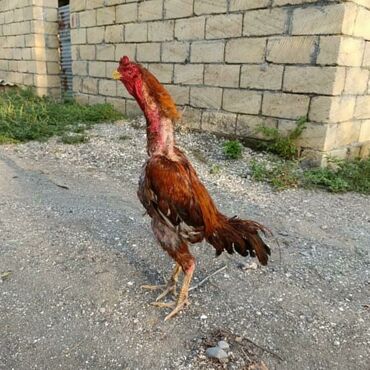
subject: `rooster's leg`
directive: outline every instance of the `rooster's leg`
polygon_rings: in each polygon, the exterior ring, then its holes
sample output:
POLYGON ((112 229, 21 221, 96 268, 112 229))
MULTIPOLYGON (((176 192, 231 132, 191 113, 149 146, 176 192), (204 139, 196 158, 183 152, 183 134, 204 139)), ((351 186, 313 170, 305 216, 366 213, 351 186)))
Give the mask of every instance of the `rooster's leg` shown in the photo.
POLYGON ((175 294, 176 296, 176 287, 178 279, 178 277, 181 271, 181 269, 180 265, 176 263, 176 264, 175 268, 174 268, 170 278, 166 285, 143 285, 142 288, 144 289, 155 290, 164 289, 162 293, 156 298, 156 302, 168 295, 168 294, 172 292, 174 296, 175 294))
POLYGON ((193 273, 195 269, 195 265, 193 261, 192 261, 190 266, 185 270, 184 271, 185 274, 183 284, 178 297, 175 308, 171 312, 171 313, 166 316, 164 321, 165 321, 173 317, 187 305, 189 304, 188 297, 188 292, 193 273))

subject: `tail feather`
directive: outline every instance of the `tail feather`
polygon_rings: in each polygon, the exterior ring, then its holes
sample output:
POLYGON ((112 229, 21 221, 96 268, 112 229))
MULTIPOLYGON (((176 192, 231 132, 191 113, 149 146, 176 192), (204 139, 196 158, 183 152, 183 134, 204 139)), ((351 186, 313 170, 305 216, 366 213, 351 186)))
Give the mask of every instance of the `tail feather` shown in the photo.
POLYGON ((258 260, 262 265, 266 265, 268 261, 268 257, 271 253, 270 249, 260 237, 259 232, 263 233, 264 235, 271 234, 270 230, 264 226, 254 221, 246 220, 242 220, 236 217, 230 218, 220 215, 218 224, 213 231, 207 238, 207 241, 215 247, 216 251, 216 255, 220 255, 225 250, 230 254, 236 252, 243 256, 249 255, 253 257, 257 256, 258 260))

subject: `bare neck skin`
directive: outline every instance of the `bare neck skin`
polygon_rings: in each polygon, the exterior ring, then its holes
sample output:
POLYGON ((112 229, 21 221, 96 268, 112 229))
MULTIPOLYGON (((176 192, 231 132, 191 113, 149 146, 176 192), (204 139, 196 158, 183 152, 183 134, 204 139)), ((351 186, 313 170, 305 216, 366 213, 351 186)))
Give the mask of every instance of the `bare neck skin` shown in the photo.
POLYGON ((162 116, 159 108, 148 93, 144 84, 142 91, 143 93, 141 104, 138 104, 141 106, 147 121, 147 149, 149 155, 162 154, 170 157, 174 157, 174 138, 172 120, 166 117, 162 116))

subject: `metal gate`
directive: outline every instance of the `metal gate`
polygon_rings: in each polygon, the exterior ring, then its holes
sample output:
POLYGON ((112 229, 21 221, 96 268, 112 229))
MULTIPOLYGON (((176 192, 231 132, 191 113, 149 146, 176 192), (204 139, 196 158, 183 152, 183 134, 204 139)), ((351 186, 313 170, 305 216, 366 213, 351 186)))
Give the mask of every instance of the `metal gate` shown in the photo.
POLYGON ((68 5, 58 7, 59 40, 60 44, 60 53, 61 75, 61 82, 62 94, 66 96, 72 96, 73 91, 72 84, 73 77, 72 74, 72 64, 71 47, 70 24, 70 6, 68 5))

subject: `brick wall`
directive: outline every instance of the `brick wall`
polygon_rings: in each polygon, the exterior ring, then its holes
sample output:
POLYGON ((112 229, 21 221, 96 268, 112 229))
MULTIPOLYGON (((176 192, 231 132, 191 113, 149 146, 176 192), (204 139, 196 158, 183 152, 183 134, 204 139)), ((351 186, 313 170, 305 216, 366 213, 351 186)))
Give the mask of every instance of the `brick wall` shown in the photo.
POLYGON ((37 91, 40 95, 60 95, 60 90, 58 41, 57 34, 58 30, 57 21, 57 12, 58 0, 0 0, 0 79, 4 79, 22 86, 31 86, 36 87, 37 91))

